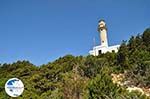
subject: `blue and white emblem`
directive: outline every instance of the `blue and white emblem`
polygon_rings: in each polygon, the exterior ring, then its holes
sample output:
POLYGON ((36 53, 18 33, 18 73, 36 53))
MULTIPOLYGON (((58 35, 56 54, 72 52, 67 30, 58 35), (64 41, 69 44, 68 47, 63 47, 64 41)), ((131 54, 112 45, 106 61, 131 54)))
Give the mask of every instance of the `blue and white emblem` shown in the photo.
POLYGON ((21 95, 23 93, 24 89, 24 85, 21 80, 20 80, 17 78, 12 78, 8 80, 5 84, 5 90, 8 95, 12 97, 17 97, 21 95))

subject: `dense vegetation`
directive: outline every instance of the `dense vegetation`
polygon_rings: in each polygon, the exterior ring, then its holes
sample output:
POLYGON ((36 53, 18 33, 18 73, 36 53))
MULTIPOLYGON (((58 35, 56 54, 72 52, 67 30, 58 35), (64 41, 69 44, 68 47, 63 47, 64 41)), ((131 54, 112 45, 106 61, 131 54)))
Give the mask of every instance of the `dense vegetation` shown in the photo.
POLYGON ((4 86, 7 80, 10 78, 16 77, 22 80, 25 86, 25 89, 22 95, 17 99, 150 99, 147 97, 137 92, 132 92, 130 93, 124 89, 126 88, 117 85, 112 82, 111 75, 113 73, 125 73, 125 80, 129 80, 131 85, 139 86, 144 87, 150 88, 150 29, 146 29, 142 35, 132 36, 129 41, 123 41, 118 53, 110 53, 102 54, 98 56, 77 56, 67 55, 47 64, 38 67, 34 65, 28 61, 18 61, 14 63, 10 64, 0 64, 0 99, 8 99, 6 98, 12 99, 5 92, 4 86))

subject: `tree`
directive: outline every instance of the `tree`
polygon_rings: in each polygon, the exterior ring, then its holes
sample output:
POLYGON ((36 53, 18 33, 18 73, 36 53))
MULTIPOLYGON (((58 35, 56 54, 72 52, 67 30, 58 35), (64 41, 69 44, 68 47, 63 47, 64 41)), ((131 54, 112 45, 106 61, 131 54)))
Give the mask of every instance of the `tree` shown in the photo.
POLYGON ((143 39, 143 41, 146 46, 150 46, 150 28, 149 28, 145 30, 142 37, 143 39))
POLYGON ((121 93, 121 89, 116 85, 112 83, 111 76, 110 78, 108 71, 108 67, 107 69, 106 67, 102 69, 100 74, 98 74, 95 78, 91 80, 88 86, 88 99, 115 99, 116 96, 121 93))
POLYGON ((124 69, 128 69, 129 67, 129 65, 128 54, 129 56, 128 52, 128 48, 126 44, 126 41, 122 41, 124 42, 122 43, 117 54, 117 63, 120 67, 120 68, 124 69))

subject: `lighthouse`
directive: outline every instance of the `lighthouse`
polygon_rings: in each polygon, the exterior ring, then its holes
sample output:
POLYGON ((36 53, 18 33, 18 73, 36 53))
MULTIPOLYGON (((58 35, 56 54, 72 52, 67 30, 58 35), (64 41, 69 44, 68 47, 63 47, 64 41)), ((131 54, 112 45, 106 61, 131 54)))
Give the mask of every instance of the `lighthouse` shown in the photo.
POLYGON ((102 46, 108 47, 107 33, 107 29, 106 24, 104 20, 100 20, 98 24, 98 31, 100 35, 101 45, 102 46))
POLYGON ((90 56, 91 55, 98 56, 99 54, 103 54, 109 52, 118 52, 118 50, 120 46, 121 45, 116 45, 110 46, 108 45, 107 30, 106 24, 105 20, 100 20, 98 23, 98 31, 100 38, 100 45, 96 46, 94 46, 92 50, 89 51, 90 56))

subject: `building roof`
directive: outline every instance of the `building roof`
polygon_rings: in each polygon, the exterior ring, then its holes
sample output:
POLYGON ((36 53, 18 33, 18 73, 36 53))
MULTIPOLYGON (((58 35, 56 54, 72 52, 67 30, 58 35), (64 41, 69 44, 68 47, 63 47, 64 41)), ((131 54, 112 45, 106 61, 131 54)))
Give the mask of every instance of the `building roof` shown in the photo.
POLYGON ((105 20, 104 19, 100 19, 98 22, 104 21, 105 23, 105 20))

